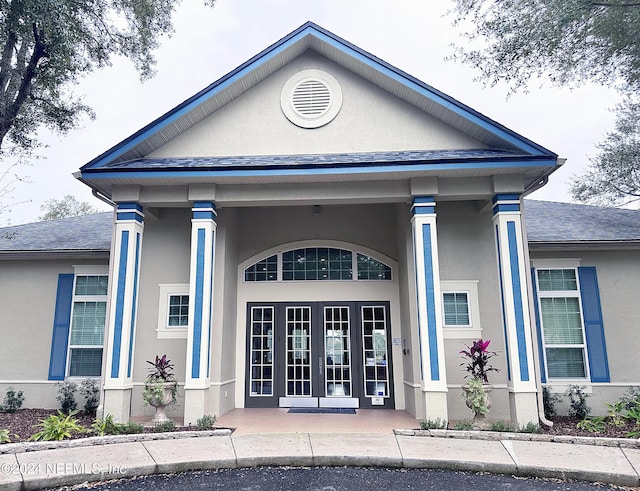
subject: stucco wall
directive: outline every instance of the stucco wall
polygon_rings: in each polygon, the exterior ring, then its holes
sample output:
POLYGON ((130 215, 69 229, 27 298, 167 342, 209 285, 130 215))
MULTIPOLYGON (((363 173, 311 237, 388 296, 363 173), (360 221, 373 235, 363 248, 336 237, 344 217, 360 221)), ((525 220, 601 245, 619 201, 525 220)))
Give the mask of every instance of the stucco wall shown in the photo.
MULTIPOLYGON (((597 275, 605 333, 609 369, 611 383, 593 383, 586 381, 575 381, 576 384, 585 386, 591 395, 588 401, 594 414, 606 414, 606 403, 614 402, 631 386, 640 386, 640 361, 637 356, 640 351, 640 336, 637 335, 640 316, 640 303, 637 298, 637 286, 640 279, 640 251, 583 251, 543 252, 531 252, 531 259, 555 259, 566 258, 571 265, 578 258, 580 266, 595 266, 597 275)), ((569 384, 551 380, 547 385, 557 392, 563 392, 569 384)), ((567 409, 565 403, 561 409, 567 409)))
POLYGON ((2 341, 2 354, 0 358, 0 398, 4 396, 6 389, 10 386, 23 391, 25 396, 24 407, 37 407, 54 408, 59 406, 56 400, 57 391, 54 381, 49 381, 48 377, 54 316, 57 292, 58 275, 62 273, 74 274, 73 266, 88 265, 107 265, 106 259, 98 260, 67 260, 0 261, 0 308, 3 313, 0 323, 0 337, 2 341))
POLYGON ((319 55, 309 52, 285 66, 280 70, 187 131, 150 154, 149 157, 171 157, 225 155, 277 155, 346 152, 457 148, 482 148, 482 144, 388 93, 319 55), (321 69, 333 75, 341 86, 343 97, 342 109, 335 120, 323 127, 311 130, 295 126, 283 114, 280 104, 281 91, 287 80, 299 71, 312 68, 321 69))

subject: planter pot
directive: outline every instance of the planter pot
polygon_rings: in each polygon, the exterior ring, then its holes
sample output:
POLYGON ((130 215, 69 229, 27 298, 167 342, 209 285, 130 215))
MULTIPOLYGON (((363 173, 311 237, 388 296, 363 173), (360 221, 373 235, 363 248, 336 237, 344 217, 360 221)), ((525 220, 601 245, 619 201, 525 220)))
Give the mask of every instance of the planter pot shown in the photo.
POLYGON ((174 402, 174 395, 177 384, 177 382, 169 382, 150 384, 145 385, 145 390, 156 392, 156 387, 161 388, 163 394, 153 394, 149 397, 145 399, 150 405, 156 408, 154 416, 152 420, 153 424, 166 422, 170 419, 167 417, 165 408, 174 402))
MULTIPOLYGON (((465 396, 465 402, 468 408, 474 411, 473 427, 477 429, 485 429, 489 426, 486 420, 486 413, 478 412, 474 410, 473 393, 468 384, 462 386, 465 396)), ((484 405, 487 409, 487 410, 491 408, 492 402, 490 396, 493 389, 492 385, 483 383, 482 387, 484 394, 484 405)))

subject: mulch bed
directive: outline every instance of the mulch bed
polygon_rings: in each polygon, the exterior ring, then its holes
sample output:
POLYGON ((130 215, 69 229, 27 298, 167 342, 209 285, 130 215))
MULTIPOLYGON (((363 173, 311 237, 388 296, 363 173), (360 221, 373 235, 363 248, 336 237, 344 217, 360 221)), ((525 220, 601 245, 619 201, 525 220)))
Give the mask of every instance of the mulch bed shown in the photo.
MULTIPOLYGON (((8 429, 13 442, 27 441, 29 437, 41 429, 37 426, 39 422, 52 414, 57 414, 57 410, 45 409, 21 409, 14 413, 0 413, 0 429, 8 429)), ((578 419, 565 416, 558 416, 554 418, 554 426, 550 429, 544 428, 542 433, 552 435, 612 437, 623 438, 634 428, 630 425, 619 427, 608 425, 605 431, 597 433, 593 433, 576 428, 578 419)), ((93 418, 80 412, 76 416, 80 424, 88 428, 93 423, 93 418)), ((193 430, 195 428, 177 427, 173 431, 193 430)), ((90 436, 89 434, 76 434, 75 438, 90 436)), ((145 428, 145 432, 155 432, 154 428, 145 428)))
MULTIPOLYGON (((32 435, 42 429, 38 426, 39 422, 51 415, 56 415, 58 410, 48 409, 21 409, 13 413, 6 413, 0 412, 0 429, 8 429, 12 443, 26 441, 32 435)), ((74 416, 82 426, 89 428, 94 421, 94 417, 86 415, 81 411, 74 416)), ((91 433, 79 433, 73 435, 72 438, 81 438, 91 436, 91 433)), ((188 429, 193 430, 193 428, 180 427, 176 426, 173 431, 183 431, 188 429)), ((156 430, 152 427, 145 427, 144 432, 152 433, 156 430)))

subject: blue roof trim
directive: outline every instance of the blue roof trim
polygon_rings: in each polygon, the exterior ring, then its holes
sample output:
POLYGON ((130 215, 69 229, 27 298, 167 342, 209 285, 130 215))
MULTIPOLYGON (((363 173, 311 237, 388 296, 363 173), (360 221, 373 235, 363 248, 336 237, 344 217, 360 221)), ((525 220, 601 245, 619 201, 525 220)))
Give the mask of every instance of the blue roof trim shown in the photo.
POLYGON ((306 23, 311 25, 314 29, 321 32, 324 36, 323 40, 329 44, 345 52, 347 47, 356 53, 354 57, 389 76, 396 81, 419 92, 428 98, 462 116, 517 147, 534 155, 558 156, 545 148, 529 140, 455 99, 373 55, 312 23, 306 23))
POLYGON ((316 175, 339 174, 372 173, 423 171, 436 171, 470 169, 499 169, 515 167, 547 167, 552 168, 556 166, 556 159, 543 159, 523 161, 512 160, 504 161, 458 162, 447 162, 406 164, 384 165, 373 164, 365 165, 360 164, 336 167, 337 166, 325 167, 321 166, 292 168, 288 167, 239 168, 223 169, 215 168, 206 170, 201 168, 191 170, 182 168, 148 169, 120 169, 116 170, 104 169, 89 170, 82 172, 82 178, 99 179, 138 178, 205 177, 237 177, 287 175, 316 175))
POLYGON ((311 22, 307 22, 300 27, 256 55, 241 65, 113 147, 81 167, 82 171, 101 167, 116 159, 124 153, 170 124, 206 100, 212 97, 250 71, 265 63, 306 36, 314 36, 319 39, 383 73, 398 82, 415 90, 430 99, 478 125, 531 155, 558 157, 554 153, 518 134, 460 102, 417 79, 311 22))

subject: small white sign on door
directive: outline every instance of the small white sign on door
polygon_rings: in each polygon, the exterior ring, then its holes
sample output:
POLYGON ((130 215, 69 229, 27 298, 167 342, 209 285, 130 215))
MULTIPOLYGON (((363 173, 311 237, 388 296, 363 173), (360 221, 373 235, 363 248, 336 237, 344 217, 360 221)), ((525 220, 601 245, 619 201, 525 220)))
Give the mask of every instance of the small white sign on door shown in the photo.
POLYGON ((384 398, 382 397, 373 397, 371 400, 372 405, 376 406, 377 405, 384 405, 384 398))

